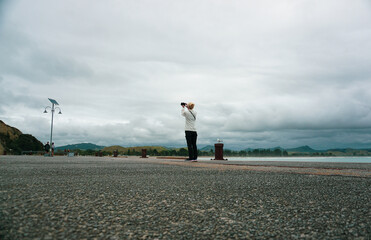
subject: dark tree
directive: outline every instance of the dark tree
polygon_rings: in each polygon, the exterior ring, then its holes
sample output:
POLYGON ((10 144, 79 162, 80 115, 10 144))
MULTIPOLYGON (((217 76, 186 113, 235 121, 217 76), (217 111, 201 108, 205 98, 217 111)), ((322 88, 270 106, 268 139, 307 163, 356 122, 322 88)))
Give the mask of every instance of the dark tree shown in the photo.
POLYGON ((14 153, 19 154, 23 151, 43 151, 43 144, 30 134, 21 134, 17 139, 10 144, 11 148, 13 149, 14 153))

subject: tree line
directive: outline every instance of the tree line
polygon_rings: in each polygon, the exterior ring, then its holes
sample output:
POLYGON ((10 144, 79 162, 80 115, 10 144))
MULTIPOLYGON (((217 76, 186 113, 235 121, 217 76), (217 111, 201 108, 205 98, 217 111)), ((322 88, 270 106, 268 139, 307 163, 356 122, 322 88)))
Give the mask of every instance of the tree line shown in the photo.
MULTIPOLYGON (((224 149, 223 154, 226 157, 288 157, 311 156, 315 157, 332 156, 342 156, 335 152, 292 152, 288 153, 286 150, 277 148, 278 149, 259 149, 247 150, 235 151, 228 149, 224 149)), ((151 149, 147 149, 147 155, 152 156, 188 156, 188 150, 185 148, 178 149, 169 149, 163 150, 151 149)), ((13 154, 20 154, 21 149, 34 150, 34 151, 42 149, 39 144, 34 142, 34 146, 30 148, 30 140, 31 136, 22 136, 17 143, 17 147, 14 147, 13 154), (28 148, 24 148, 27 144, 28 148)), ((86 150, 77 149, 71 151, 78 155, 83 156, 112 156, 114 152, 110 151, 94 150, 90 149, 86 150)), ((123 152, 118 151, 118 155, 133 156, 141 156, 143 152, 133 149, 128 149, 127 151, 123 152)), ((212 149, 207 151, 198 150, 198 156, 211 157, 215 155, 214 149, 212 149)), ((348 156, 371 156, 371 148, 370 150, 361 152, 357 152, 349 153, 348 156)), ((57 150, 55 154, 58 155, 66 155, 67 153, 63 150, 57 150)))
MULTIPOLYGON (((283 157, 288 156, 288 152, 286 150, 276 149, 273 150, 269 149, 257 149, 246 151, 247 150, 236 151, 225 149, 222 154, 227 157, 283 157)), ((179 149, 171 149, 163 150, 159 151, 155 149, 147 149, 147 155, 152 156, 188 156, 188 150, 185 148, 181 148, 179 149)), ((95 156, 99 155, 106 156, 113 155, 113 152, 109 151, 95 150, 82 150, 78 149, 71 151, 76 154, 84 156, 95 156)), ((137 151, 133 149, 129 149, 126 153, 118 151, 118 155, 141 156, 142 152, 141 151, 137 151)), ((198 156, 214 156, 215 154, 213 149, 208 151, 204 151, 198 150, 198 156)), ((66 153, 62 150, 59 150, 55 153, 58 155, 66 153)))

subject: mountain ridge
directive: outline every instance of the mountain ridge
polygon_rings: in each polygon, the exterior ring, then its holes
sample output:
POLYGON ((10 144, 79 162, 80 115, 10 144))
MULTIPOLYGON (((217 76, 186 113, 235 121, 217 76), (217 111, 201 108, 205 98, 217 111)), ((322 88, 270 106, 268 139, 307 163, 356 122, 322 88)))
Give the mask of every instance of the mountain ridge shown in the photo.
MULTIPOLYGON (((7 125, 0 119, 0 155, 6 152, 19 154, 23 151, 43 151, 43 144, 36 138, 29 134, 24 134, 17 128, 7 125)), ((335 155, 347 154, 348 155, 354 154, 355 155, 359 154, 368 155, 371 153, 371 148, 351 148, 347 147, 337 148, 331 148, 324 150, 316 150, 307 145, 294 148, 283 148, 279 146, 272 148, 255 148, 259 150, 269 150, 273 151, 276 149, 285 150, 292 154, 304 154, 329 153, 335 155)), ((76 144, 72 144, 56 147, 56 150, 62 150, 66 149, 73 150, 77 149, 84 150, 103 150, 105 149, 110 150, 116 148, 122 148, 124 151, 130 149, 138 151, 143 148, 161 150, 166 149, 168 150, 186 148, 186 146, 179 147, 179 148, 163 146, 134 146, 130 147, 114 146, 102 146, 91 143, 78 143, 76 144)), ((204 145, 200 144, 199 150, 209 152, 212 150, 215 151, 214 145, 204 145)), ((236 147, 231 151, 253 151, 253 148, 244 148, 236 147)), ((224 150, 231 150, 228 146, 224 145, 224 150)))
POLYGON ((70 144, 62 146, 56 147, 56 150, 65 150, 63 149, 70 150, 78 150, 76 149, 85 150, 101 150, 107 146, 101 146, 91 143, 78 143, 76 144, 70 144))

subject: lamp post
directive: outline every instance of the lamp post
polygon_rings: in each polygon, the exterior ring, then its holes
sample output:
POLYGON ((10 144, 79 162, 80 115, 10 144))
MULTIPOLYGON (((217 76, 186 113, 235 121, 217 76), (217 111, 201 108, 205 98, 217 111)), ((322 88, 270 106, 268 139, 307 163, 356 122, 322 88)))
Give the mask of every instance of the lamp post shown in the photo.
MULTIPOLYGON (((45 107, 44 113, 48 113, 47 110, 47 108, 50 108, 51 110, 52 115, 51 122, 51 126, 50 143, 51 148, 52 146, 52 141, 53 127, 54 111, 57 109, 59 109, 59 113, 57 114, 62 114, 61 109, 59 107, 55 107, 55 105, 59 105, 57 101, 53 99, 48 98, 49 100, 52 104, 51 108, 50 106, 45 107)), ((51 156, 52 156, 50 152, 49 154, 51 156)))

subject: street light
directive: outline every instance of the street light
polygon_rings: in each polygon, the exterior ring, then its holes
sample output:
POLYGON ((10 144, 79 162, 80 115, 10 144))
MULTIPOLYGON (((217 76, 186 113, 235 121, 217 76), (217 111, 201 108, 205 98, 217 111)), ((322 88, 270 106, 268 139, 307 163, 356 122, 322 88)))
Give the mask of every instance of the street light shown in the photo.
MULTIPOLYGON (((59 107, 55 107, 55 105, 59 105, 57 101, 53 99, 48 98, 51 103, 52 103, 52 107, 49 106, 45 107, 45 109, 43 113, 48 113, 47 110, 47 108, 50 108, 52 113, 51 124, 51 128, 50 141, 51 147, 52 145, 52 139, 53 127, 54 111, 57 109, 59 109, 59 113, 57 114, 62 114, 61 109, 59 107)), ((51 153, 48 154, 51 156, 51 153)))

